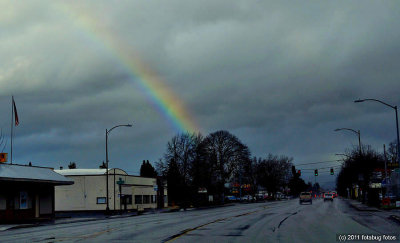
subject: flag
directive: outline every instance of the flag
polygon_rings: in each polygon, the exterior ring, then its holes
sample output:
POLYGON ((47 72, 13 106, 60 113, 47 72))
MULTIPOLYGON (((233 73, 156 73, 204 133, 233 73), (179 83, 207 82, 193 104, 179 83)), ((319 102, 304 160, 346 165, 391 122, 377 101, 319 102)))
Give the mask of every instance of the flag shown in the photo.
POLYGON ((18 126, 19 124, 18 114, 17 111, 14 99, 12 96, 12 101, 14 110, 15 120, 15 126, 18 126))

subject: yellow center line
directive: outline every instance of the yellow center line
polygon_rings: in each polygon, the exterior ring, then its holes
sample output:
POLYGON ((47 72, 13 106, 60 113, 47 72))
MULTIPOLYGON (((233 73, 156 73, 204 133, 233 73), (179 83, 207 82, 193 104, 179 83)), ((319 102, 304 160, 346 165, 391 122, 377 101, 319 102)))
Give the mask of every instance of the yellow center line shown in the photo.
POLYGON ((84 239, 93 238, 105 233, 111 232, 112 231, 116 229, 114 228, 110 229, 109 229, 97 232, 90 234, 83 235, 72 237, 55 237, 49 242, 56 242, 65 241, 69 241, 69 240, 78 238, 79 239, 84 239))
POLYGON ((171 242, 187 234, 188 233, 201 228, 208 225, 216 223, 222 221, 234 218, 235 217, 239 217, 248 215, 256 213, 262 211, 268 207, 269 206, 264 206, 263 209, 253 211, 241 214, 235 215, 230 217, 218 219, 207 223, 190 229, 187 229, 183 231, 174 237, 164 242, 166 243, 171 242))

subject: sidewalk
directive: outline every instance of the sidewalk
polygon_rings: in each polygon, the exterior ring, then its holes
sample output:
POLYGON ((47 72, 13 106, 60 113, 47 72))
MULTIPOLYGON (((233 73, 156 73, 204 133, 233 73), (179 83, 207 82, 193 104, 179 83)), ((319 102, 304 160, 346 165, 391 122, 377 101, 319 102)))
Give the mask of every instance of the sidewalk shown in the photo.
POLYGON ((349 205, 359 211, 366 211, 377 212, 381 211, 381 210, 375 207, 371 207, 356 200, 344 199, 347 200, 348 200, 349 205))
MULTIPOLYGON (((131 217, 141 215, 153 214, 160 213, 165 213, 177 211, 183 211, 183 209, 178 209, 171 207, 167 208, 149 210, 142 212, 125 212, 122 214, 106 215, 102 213, 94 213, 72 214, 65 214, 60 217, 56 217, 55 219, 46 221, 20 224, 0 224, 0 232, 2 231, 14 229, 34 227, 40 226, 51 225, 65 224, 72 223, 85 222, 110 219, 131 217)), ((187 211, 192 210, 198 209, 200 208, 188 208, 187 211)))
POLYGON ((395 221, 400 224, 400 208, 387 210, 383 209, 379 209, 375 207, 371 207, 360 202, 356 200, 348 199, 342 199, 345 201, 352 207, 359 211, 374 212, 378 213, 376 214, 381 214, 388 218, 389 218, 395 221))
POLYGON ((168 209, 154 210, 141 213, 136 212, 125 212, 122 214, 107 215, 100 213, 88 213, 80 215, 78 214, 68 216, 58 217, 52 220, 47 220, 47 221, 19 224, 0 224, 0 232, 2 231, 14 229, 34 227, 40 226, 51 225, 66 224, 70 223, 87 222, 91 221, 104 220, 116 218, 123 218, 155 213, 160 213, 167 212, 170 210, 168 209))

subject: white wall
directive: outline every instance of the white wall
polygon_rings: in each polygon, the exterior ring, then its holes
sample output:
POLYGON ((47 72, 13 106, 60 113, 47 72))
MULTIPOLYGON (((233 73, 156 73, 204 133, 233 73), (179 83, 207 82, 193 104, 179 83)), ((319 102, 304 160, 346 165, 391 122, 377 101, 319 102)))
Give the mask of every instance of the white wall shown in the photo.
MULTIPOLYGON (((106 204, 97 204, 96 197, 106 197, 106 175, 89 175, 69 176, 67 175, 68 178, 74 180, 74 184, 65 186, 55 186, 55 211, 72 211, 105 210, 106 208, 106 204)), ((127 209, 136 209, 139 207, 135 202, 135 195, 149 195, 150 197, 158 193, 153 189, 156 184, 156 179, 117 174, 114 176, 113 172, 110 172, 109 177, 109 204, 110 210, 120 210, 120 206, 119 187, 117 183, 120 177, 124 181, 124 185, 122 187, 122 194, 128 195, 132 195, 132 204, 127 204, 127 209), (114 184, 115 186, 115 198, 114 195, 114 184), (114 205, 114 197, 115 199, 115 208, 114 205)), ((154 203, 138 205, 144 208, 156 208, 158 204, 154 203)), ((116 169, 116 173, 121 172, 116 169)), ((165 195, 167 193, 165 189, 165 195)))

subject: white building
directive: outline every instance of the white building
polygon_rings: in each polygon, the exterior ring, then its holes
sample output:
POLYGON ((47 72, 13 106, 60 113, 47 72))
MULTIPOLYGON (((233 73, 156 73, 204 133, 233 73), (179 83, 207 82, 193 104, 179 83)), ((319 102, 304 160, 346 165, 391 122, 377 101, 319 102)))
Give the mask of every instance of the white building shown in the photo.
MULTIPOLYGON (((107 203, 106 198, 107 193, 106 176, 106 169, 63 169, 54 171, 74 181, 74 185, 60 187, 56 187, 55 194, 55 212, 85 211, 102 211, 106 210, 107 203)), ((162 207, 167 207, 167 192, 166 188, 162 191, 158 189, 156 178, 151 178, 129 175, 121 169, 109 169, 108 182, 109 208, 111 211, 126 210, 140 210, 154 208, 158 205, 162 207)))

